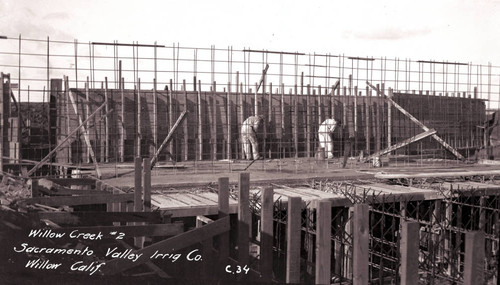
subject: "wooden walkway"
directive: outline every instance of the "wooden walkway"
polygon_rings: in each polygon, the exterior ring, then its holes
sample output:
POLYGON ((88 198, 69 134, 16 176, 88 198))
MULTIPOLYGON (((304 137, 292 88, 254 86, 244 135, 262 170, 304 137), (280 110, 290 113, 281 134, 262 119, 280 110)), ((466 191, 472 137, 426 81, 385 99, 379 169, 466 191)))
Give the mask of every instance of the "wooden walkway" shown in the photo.
MULTIPOLYGON (((388 198, 405 201, 426 200, 432 200, 439 199, 444 197, 442 191, 458 190, 472 193, 478 190, 482 195, 490 193, 498 193, 500 190, 500 185, 468 181, 464 182, 443 182, 435 185, 440 186, 441 191, 434 189, 424 189, 420 188, 396 185, 390 185, 382 183, 374 183, 365 185, 343 186, 349 188, 356 197, 367 197, 367 200, 373 202, 381 201, 388 198)), ((152 205, 159 210, 164 211, 168 214, 172 214, 172 217, 182 217, 202 215, 216 215, 218 210, 218 198, 217 193, 205 191, 198 191, 194 192, 184 192, 152 194, 152 205)), ((304 207, 309 207, 316 208, 319 200, 330 200, 332 207, 350 206, 353 204, 351 200, 341 193, 330 193, 306 187, 296 187, 292 188, 274 188, 274 202, 280 200, 282 206, 286 206, 290 197, 300 197, 304 207)), ((230 213, 234 214, 238 212, 238 201, 230 197, 229 206, 230 213)), ((249 194, 259 197, 261 194, 261 189, 252 189, 249 194)))

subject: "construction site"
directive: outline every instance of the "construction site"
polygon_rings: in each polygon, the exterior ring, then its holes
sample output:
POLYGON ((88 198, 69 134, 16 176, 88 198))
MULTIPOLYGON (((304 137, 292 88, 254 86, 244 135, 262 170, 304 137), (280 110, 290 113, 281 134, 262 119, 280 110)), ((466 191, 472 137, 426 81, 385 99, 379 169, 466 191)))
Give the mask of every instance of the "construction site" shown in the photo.
POLYGON ((151 284, 272 284, 499 284, 500 198, 500 66, 453 62, 261 50, 171 45, 112 42, 74 42, 29 38, 0 37, 0 134, 1 201, 0 238, 5 246, 0 252, 6 266, 0 266, 0 274, 7 284, 39 284, 56 280, 70 284, 103 284, 147 282, 151 284), (246 149, 250 143, 243 132, 248 117, 257 116, 263 121, 255 137, 253 159, 246 149), (327 147, 318 131, 328 118, 336 121, 327 147))

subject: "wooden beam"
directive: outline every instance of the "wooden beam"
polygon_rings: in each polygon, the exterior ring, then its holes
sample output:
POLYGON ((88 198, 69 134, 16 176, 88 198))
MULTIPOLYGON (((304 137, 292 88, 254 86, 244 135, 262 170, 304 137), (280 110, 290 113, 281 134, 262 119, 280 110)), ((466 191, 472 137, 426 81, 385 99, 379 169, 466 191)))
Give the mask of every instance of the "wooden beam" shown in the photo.
POLYGON ((142 179, 143 185, 143 211, 146 212, 150 212, 151 210, 151 171, 150 162, 148 158, 144 158, 143 161, 142 179))
POLYGON ((117 195, 111 194, 103 194, 101 195, 93 195, 71 196, 65 196, 43 197, 37 197, 25 199, 20 201, 21 204, 41 204, 49 206, 57 206, 66 205, 70 206, 75 205, 81 205, 102 204, 118 202, 134 201, 134 194, 121 194, 117 195))
POLYGON ((88 130, 83 123, 83 122, 82 118, 78 112, 78 110, 77 105, 72 92, 69 92, 69 97, 75 113, 78 118, 79 124, 80 124, 82 129, 83 129, 84 140, 86 144, 91 157, 95 168, 97 178, 101 179, 101 172, 98 165, 95 155, 95 153, 93 149, 90 141, 90 137, 88 131, 88 130))
POLYGON ((353 284, 368 284, 369 280, 369 206, 366 204, 354 204, 353 223, 353 284))
POLYGON ((383 150, 377 152, 365 158, 365 161, 367 161, 374 158, 375 157, 383 155, 391 152, 400 148, 423 139, 436 133, 436 130, 432 129, 429 129, 429 130, 419 134, 415 136, 405 140, 397 143, 383 150))
POLYGON ((175 124, 170 130, 167 136, 157 150, 155 154, 151 159, 151 168, 152 168, 156 165, 158 155, 160 154, 164 147, 168 144, 171 139, 177 128, 182 122, 184 120, 187 113, 187 109, 181 113, 175 124))
POLYGON ((260 271, 264 282, 268 282, 272 281, 273 265, 273 223, 274 203, 273 194, 274 192, 272 187, 264 187, 261 198, 262 207, 261 208, 261 218, 260 222, 261 226, 260 237, 260 271))
MULTIPOLYGON (((381 91, 377 89, 377 88, 367 81, 366 84, 376 91, 378 93, 385 97, 390 103, 406 116, 412 121, 421 127, 425 131, 429 131, 430 129, 422 123, 398 104, 389 97, 388 97, 381 91)), ((465 158, 452 147, 437 135, 438 134, 433 134, 432 137, 436 140, 459 159, 464 160, 465 158)))
MULTIPOLYGON (((220 219, 229 216, 230 212, 229 207, 229 177, 220 177, 218 180, 218 187, 219 191, 218 200, 218 218, 220 219)), ((230 237, 229 232, 219 235, 219 262, 223 263, 227 261, 230 251, 230 237)))
POLYGON ((400 252, 401 254, 401 268, 400 266, 401 284, 404 285, 418 285, 419 277, 418 273, 419 243, 419 222, 414 222, 406 221, 402 223, 400 252))
POLYGON ((464 269, 464 285, 484 284, 484 277, 485 265, 484 261, 485 257, 485 236, 484 232, 480 231, 476 231, 474 232, 468 232, 465 234, 466 238, 465 250, 464 269))
POLYGON ((301 239, 301 223, 302 201, 300 197, 290 197, 288 203, 287 233, 286 264, 286 283, 300 283, 300 272, 301 274, 300 265, 301 239))
POLYGON ((71 137, 86 123, 98 113, 101 109, 105 107, 105 104, 102 104, 97 110, 92 113, 89 117, 70 133, 67 137, 60 141, 58 145, 51 151, 37 164, 27 173, 28 178, 30 176, 43 165, 44 165, 49 158, 58 150, 64 145, 67 140, 71 137))
POLYGON ((331 203, 326 200, 322 200, 318 202, 316 211, 317 215, 316 228, 316 269, 315 284, 330 284, 331 280, 331 208, 331 203))
POLYGON ((251 220, 250 211, 249 197, 250 181, 250 173, 245 172, 239 174, 238 189, 239 196, 238 203, 238 261, 240 265, 244 265, 248 264, 249 260, 249 240, 251 220))
POLYGON ((105 275, 112 275, 124 271, 152 260, 152 256, 157 250, 161 250, 162 253, 169 253, 176 252, 182 249, 203 241, 206 239, 222 234, 230 230, 229 217, 225 217, 202 227, 188 231, 170 238, 156 243, 139 250, 133 251, 133 253, 140 256, 135 262, 125 259, 113 259, 107 262, 105 267, 103 267, 102 274, 105 275))

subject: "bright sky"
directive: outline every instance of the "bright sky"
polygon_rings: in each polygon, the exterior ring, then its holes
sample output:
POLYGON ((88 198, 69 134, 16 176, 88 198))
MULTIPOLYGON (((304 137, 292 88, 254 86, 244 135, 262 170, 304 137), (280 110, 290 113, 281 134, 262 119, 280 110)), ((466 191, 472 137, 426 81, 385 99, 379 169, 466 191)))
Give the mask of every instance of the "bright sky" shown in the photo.
POLYGON ((442 60, 500 65, 500 1, 466 1, 462 0, 448 1, 403 1, 399 0, 383 1, 291 1, 254 0, 250 1, 227 0, 223 1, 176 1, 72 0, 49 0, 41 1, 19 0, 1 0, 0 5, 0 36, 45 39, 48 35, 51 40, 107 41, 154 43, 169 45, 175 42, 182 46, 207 47, 214 45, 221 48, 232 46, 236 49, 248 48, 287 51, 310 52, 396 58, 419 60, 442 60))

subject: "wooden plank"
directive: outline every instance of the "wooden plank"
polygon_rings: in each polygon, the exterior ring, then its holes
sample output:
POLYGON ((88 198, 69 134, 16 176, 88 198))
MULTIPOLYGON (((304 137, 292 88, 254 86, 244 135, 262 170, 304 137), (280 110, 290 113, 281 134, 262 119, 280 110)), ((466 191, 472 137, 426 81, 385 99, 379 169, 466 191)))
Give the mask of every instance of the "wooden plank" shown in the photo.
MULTIPOLYGON (((73 232, 78 233, 82 233, 97 234, 101 233, 104 237, 116 238, 118 235, 113 235, 109 236, 111 232, 123 233, 125 237, 146 236, 174 236, 180 234, 184 232, 184 223, 170 223, 168 224, 155 224, 145 225, 123 226, 102 226, 80 227, 66 227, 59 229, 53 229, 52 232, 61 233, 69 233, 73 232)), ((119 217, 116 214, 115 217, 119 217)))
POLYGON ((42 197, 37 197, 20 200, 20 203, 25 204, 36 204, 34 203, 50 206, 57 206, 66 205, 70 206, 75 205, 81 205, 102 204, 118 202, 125 202, 134 200, 134 194, 120 194, 116 195, 112 194, 103 194, 101 195, 93 195, 71 196, 64 196, 42 197))
POLYGON ((364 161, 367 161, 376 157, 386 154, 413 143, 423 139, 436 133, 436 129, 429 129, 429 130, 412 137, 397 143, 383 150, 377 152, 365 158, 364 161))
POLYGON ((331 202, 322 200, 318 202, 318 205, 316 211, 317 218, 316 223, 316 267, 315 284, 330 284, 331 280, 331 202))
POLYGON ((464 285, 484 284, 484 280, 485 252, 485 236, 484 232, 480 231, 474 231, 465 233, 466 239, 465 244, 464 275, 464 285))
POLYGON ((200 242, 211 237, 219 235, 230 230, 229 217, 225 217, 202 227, 188 231, 170 238, 156 243, 139 250, 133 251, 136 256, 140 255, 135 262, 125 259, 113 259, 107 262, 105 267, 103 267, 102 273, 105 275, 112 275, 126 270, 142 264, 151 260, 151 258, 156 251, 160 249, 162 253, 169 253, 176 252, 182 249, 200 242))
POLYGON ((419 277, 418 273, 419 243, 419 222, 403 221, 402 225, 400 246, 401 260, 401 265, 400 269, 401 279, 401 285, 418 285, 419 277))
POLYGON ((273 218, 274 210, 273 187, 265 187, 262 192, 261 199, 262 206, 261 208, 261 212, 260 251, 260 271, 264 282, 270 282, 273 277, 273 226, 274 222, 273 218))
POLYGON ((369 206, 366 204, 354 204, 353 223, 353 284, 368 284, 369 280, 369 206))
MULTIPOLYGON (((392 100, 391 95, 391 88, 390 90, 389 97, 387 97, 388 102, 389 102, 412 121, 421 127, 424 131, 428 131, 430 129, 422 123, 394 101, 392 100)), ((465 159, 465 158, 447 143, 436 134, 435 134, 431 136, 458 158, 462 160, 465 159)), ((383 96, 386 96, 383 92, 377 89, 367 81, 367 85, 383 96)))
POLYGON ((249 202, 250 175, 248 172, 244 172, 239 174, 238 189, 238 231, 238 263, 243 266, 249 264, 249 240, 251 221, 249 202))
MULTIPOLYGON (((302 201, 300 197, 290 197, 288 205, 287 232, 287 237, 286 270, 286 283, 300 283, 300 273, 301 275, 300 266, 301 240, 301 223, 302 201)), ((328 250, 327 248, 324 250, 328 250)))
POLYGON ((66 143, 66 141, 70 138, 86 123, 98 113, 101 109, 105 107, 105 104, 103 104, 95 111, 81 124, 71 132, 68 136, 61 140, 57 146, 53 149, 37 164, 27 173, 28 178, 30 176, 43 165, 46 164, 47 160, 66 143))

